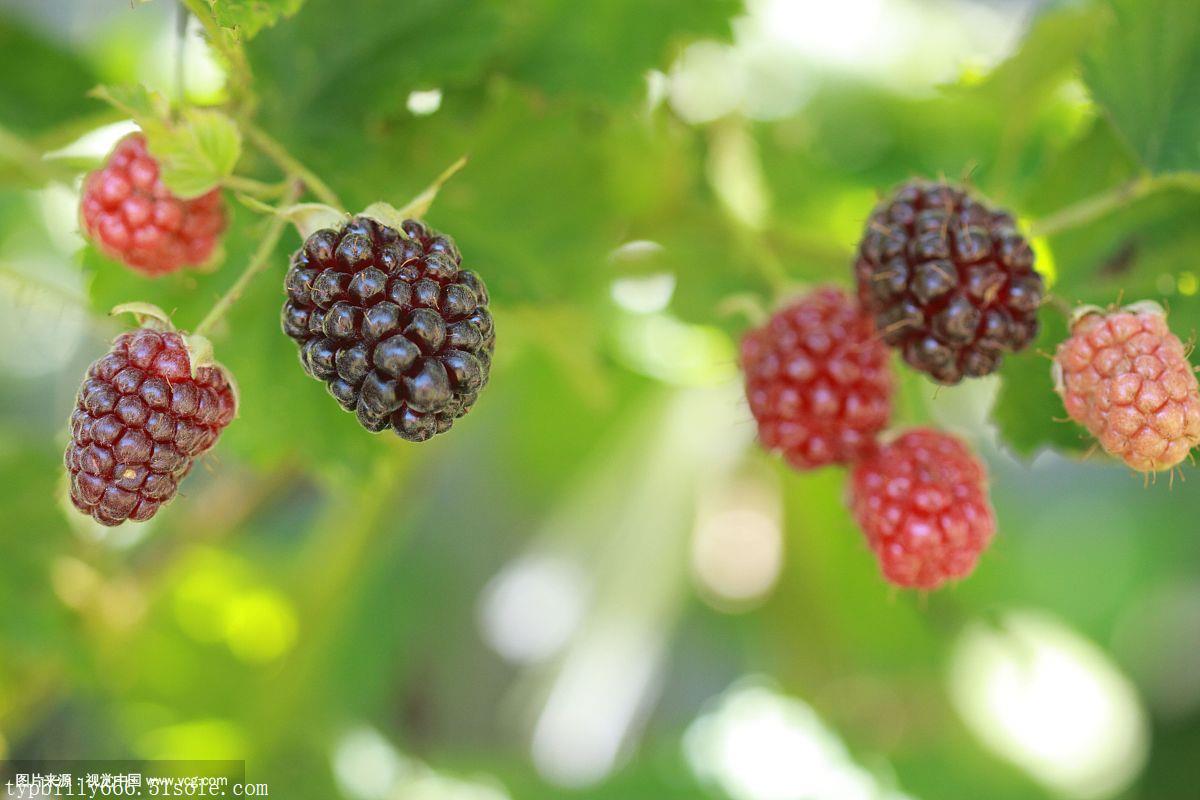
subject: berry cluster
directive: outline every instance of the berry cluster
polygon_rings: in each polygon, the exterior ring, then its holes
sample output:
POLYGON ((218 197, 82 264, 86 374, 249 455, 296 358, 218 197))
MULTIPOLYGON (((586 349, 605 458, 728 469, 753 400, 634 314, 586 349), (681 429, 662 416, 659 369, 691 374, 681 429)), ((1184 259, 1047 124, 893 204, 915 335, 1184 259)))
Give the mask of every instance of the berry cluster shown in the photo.
POLYGON ((486 287, 476 273, 461 269, 461 255, 451 239, 408 219, 399 231, 365 217, 355 217, 338 230, 322 229, 312 234, 294 256, 284 284, 288 298, 282 309, 282 330, 300 345, 300 359, 307 373, 327 383, 328 390, 345 409, 355 412, 362 426, 374 433, 389 428, 406 440, 423 441, 450 428, 455 420, 469 411, 488 379, 495 338, 486 287))
POLYGON ((875 334, 871 319, 841 290, 824 287, 777 312, 763 327, 747 332, 741 343, 741 358, 749 404, 757 422, 760 441, 768 449, 781 452, 798 470, 851 462, 862 455, 889 421, 892 383, 887 349, 875 334))
POLYGON ((1078 312, 1069 338, 1060 344, 1054 359, 1055 386, 1070 417, 1088 429, 1107 452, 1121 459, 1134 470, 1148 472, 1171 469, 1185 459, 1192 448, 1200 443, 1200 387, 1181 340, 1169 330, 1163 309, 1152 303, 1142 303, 1108 313, 1085 307, 1078 312))
POLYGON ((898 347, 906 363, 944 384, 996 371, 1003 353, 1021 350, 1035 337, 1043 289, 1028 243, 1016 232, 1011 216, 988 209, 957 188, 943 184, 909 183, 872 214, 853 268, 859 294, 856 302, 837 289, 821 288, 777 312, 766 324, 745 334, 740 351, 747 397, 764 448, 782 453, 790 465, 802 471, 835 463, 852 466, 850 506, 888 581, 898 586, 929 589, 969 574, 994 534, 995 521, 988 499, 984 468, 965 443, 947 434, 925 429, 910 430, 884 445, 877 438, 889 423, 893 387, 886 344, 898 347))
MULTIPOLYGON (((422 442, 445 430, 469 411, 488 380, 495 339, 486 286, 476 273, 461 268, 461 257, 453 241, 410 218, 395 229, 364 215, 347 220, 338 230, 322 229, 310 235, 293 258, 286 278, 282 328, 300 347, 301 362, 308 374, 326 382, 330 393, 371 432, 391 428, 403 439, 422 442)), ((172 498, 197 457, 211 448, 236 411, 235 392, 226 371, 211 360, 208 341, 176 333, 161 310, 142 303, 119 308, 147 317, 146 327, 117 337, 110 352, 90 366, 70 419, 71 437, 65 456, 73 505, 106 526, 149 519, 172 498)), ((218 187, 195 199, 177 198, 166 188, 142 133, 121 139, 102 168, 86 177, 79 210, 83 229, 101 251, 144 274, 156 276, 208 261, 226 224, 218 187)))
POLYGON ((979 377, 996 371, 1004 353, 1020 351, 1034 339, 1038 329, 1037 314, 1043 295, 1043 282, 1033 267, 1033 252, 1007 213, 990 210, 959 189, 942 183, 913 182, 902 186, 893 198, 872 213, 860 245, 855 271, 860 299, 873 315, 884 340, 900 350, 907 364, 944 384, 956 384, 964 377, 979 377))
POLYGON ((230 382, 220 364, 195 364, 182 335, 144 328, 118 335, 110 351, 90 366, 70 418, 71 438, 64 459, 70 478, 70 499, 77 508, 104 525, 117 525, 127 520, 146 521, 163 505, 175 496, 180 480, 190 471, 195 458, 209 450, 236 413, 236 398, 230 382))
POLYGON ((161 182, 158 162, 147 151, 145 136, 132 133, 117 144, 102 168, 88 175, 83 186, 81 202, 81 221, 84 232, 105 254, 146 275, 157 276, 173 272, 183 267, 201 265, 209 259, 226 224, 219 191, 215 189, 194 199, 183 199, 175 196, 161 182))

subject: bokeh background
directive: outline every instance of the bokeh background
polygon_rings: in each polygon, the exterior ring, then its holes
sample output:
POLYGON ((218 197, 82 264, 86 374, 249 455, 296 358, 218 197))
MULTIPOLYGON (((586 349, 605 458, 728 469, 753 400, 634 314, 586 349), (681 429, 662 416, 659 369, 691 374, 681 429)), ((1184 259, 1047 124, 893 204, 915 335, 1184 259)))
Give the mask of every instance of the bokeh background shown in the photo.
MULTIPOLYGON (((914 175, 966 178, 1029 224, 1100 193, 1112 203, 1036 243, 1040 267, 1063 302, 1158 298, 1184 338, 1196 329, 1200 228, 1200 9, 1193 0, 1040 3, 1035 0, 281 0, 260 5, 295 14, 246 38, 261 124, 328 181, 352 209, 382 198, 400 205, 464 152, 472 161, 442 192, 428 220, 452 235, 491 288, 500 336, 492 381, 475 410, 448 434, 418 447, 364 433, 302 369, 277 320, 291 235, 213 340, 241 384, 242 413, 172 505, 148 524, 101 530, 64 505, 61 460, 68 414, 83 371, 124 323, 105 315, 118 301, 150 300, 191 327, 244 265, 264 222, 238 202, 219 270, 144 281, 86 248, 77 233, 77 166, 101 156, 130 126, 84 93, 96 84, 142 82, 177 98, 179 59, 189 102, 221 102, 226 76, 193 21, 179 37, 177 8, 167 0, 0 0, 0 754, 8 758, 237 758, 279 798, 490 800, 552 798, 802 800, 1197 798, 1200 730, 1200 475, 1149 484, 1101 458, 1083 459, 1080 431, 1060 422, 1043 355, 1013 357, 998 377, 943 390, 904 372, 896 424, 933 423, 966 436, 989 462, 1000 534, 971 579, 928 597, 889 589, 844 508, 842 471, 797 475, 756 449, 736 370, 736 340, 750 310, 808 283, 848 283, 852 248, 879 193, 914 175)), ((272 180, 272 165, 248 149, 238 172, 272 180)), ((1040 351, 1050 351, 1066 323, 1049 307, 1040 351)))

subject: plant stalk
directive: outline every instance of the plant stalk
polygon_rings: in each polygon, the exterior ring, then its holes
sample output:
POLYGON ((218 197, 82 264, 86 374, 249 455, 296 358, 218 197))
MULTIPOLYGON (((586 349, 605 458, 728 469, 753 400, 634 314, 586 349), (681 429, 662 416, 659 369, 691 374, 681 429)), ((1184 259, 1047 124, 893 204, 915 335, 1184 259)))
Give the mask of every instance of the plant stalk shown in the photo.
POLYGON ((1200 191, 1200 176, 1180 173, 1160 175, 1141 175, 1117 186, 1062 209, 1032 223, 1029 229, 1030 236, 1051 236, 1095 221, 1129 204, 1160 190, 1174 188, 1192 191, 1200 191))
POLYGON ((243 132, 252 143, 286 173, 298 177, 320 201, 339 210, 344 210, 337 196, 323 180, 291 155, 283 145, 253 123, 247 120, 243 124, 243 132))
MULTIPOLYGON (((276 216, 271 219, 264 235, 246 267, 238 278, 225 294, 217 301, 193 332, 198 335, 207 336, 215 324, 221 320, 228 311, 244 293, 251 280, 266 267, 288 222, 283 216, 276 216)), ((292 185, 282 202, 283 206, 292 205, 298 198, 301 191, 301 184, 299 180, 292 180, 292 185)))

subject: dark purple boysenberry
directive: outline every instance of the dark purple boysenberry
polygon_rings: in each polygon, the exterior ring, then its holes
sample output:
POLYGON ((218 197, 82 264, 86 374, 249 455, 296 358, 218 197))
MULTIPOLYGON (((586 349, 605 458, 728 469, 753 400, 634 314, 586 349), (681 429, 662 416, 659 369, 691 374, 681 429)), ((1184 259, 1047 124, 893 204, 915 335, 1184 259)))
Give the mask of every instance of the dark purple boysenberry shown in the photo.
POLYGON ((283 307, 281 322, 284 332, 299 344, 301 364, 311 376, 325 382, 331 395, 366 428, 374 433, 389 428, 408 441, 423 441, 445 431, 471 408, 488 379, 495 338, 485 285, 476 273, 461 269, 461 255, 451 239, 413 220, 406 220, 399 231, 367 217, 354 217, 336 231, 327 228, 313 233, 293 258, 284 286, 288 298, 283 307))
POLYGON ((178 484, 191 469, 194 459, 211 448, 236 413, 236 396, 223 367, 214 363, 194 367, 185 340, 181 334, 144 328, 118 335, 110 351, 91 365, 78 394, 76 406, 70 418, 71 438, 64 457, 70 480, 71 503, 102 524, 112 526, 129 520, 146 521, 177 493, 178 484))
POLYGON ((860 245, 855 270, 860 301, 870 311, 885 342, 899 349, 907 363, 941 383, 956 384, 963 378, 988 375, 997 369, 1004 353, 1020 351, 1035 338, 1038 330, 1037 311, 1043 298, 1043 281, 1034 268, 1034 253, 1009 214, 991 210, 952 185, 914 181, 905 185, 872 213, 860 245))

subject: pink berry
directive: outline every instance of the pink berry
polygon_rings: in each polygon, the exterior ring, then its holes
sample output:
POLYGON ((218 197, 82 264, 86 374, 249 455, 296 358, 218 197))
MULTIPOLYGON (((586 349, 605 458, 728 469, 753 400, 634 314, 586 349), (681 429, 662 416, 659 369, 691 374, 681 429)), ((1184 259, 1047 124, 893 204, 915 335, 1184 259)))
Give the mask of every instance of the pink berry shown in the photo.
POLYGON ((995 533, 995 519, 988 497, 986 470, 964 442, 948 434, 929 429, 913 429, 875 451, 856 465, 851 477, 850 505, 853 513, 878 559, 885 579, 900 587, 932 589, 970 574, 995 533))
POLYGON ((86 236, 106 255, 146 275, 157 276, 204 263, 212 254, 220 233, 224 231, 226 220, 218 189, 196 198, 184 199, 174 196, 161 182, 157 164, 147 150, 143 134, 131 134, 119 142, 104 166, 85 178, 81 202, 81 225, 86 236))

